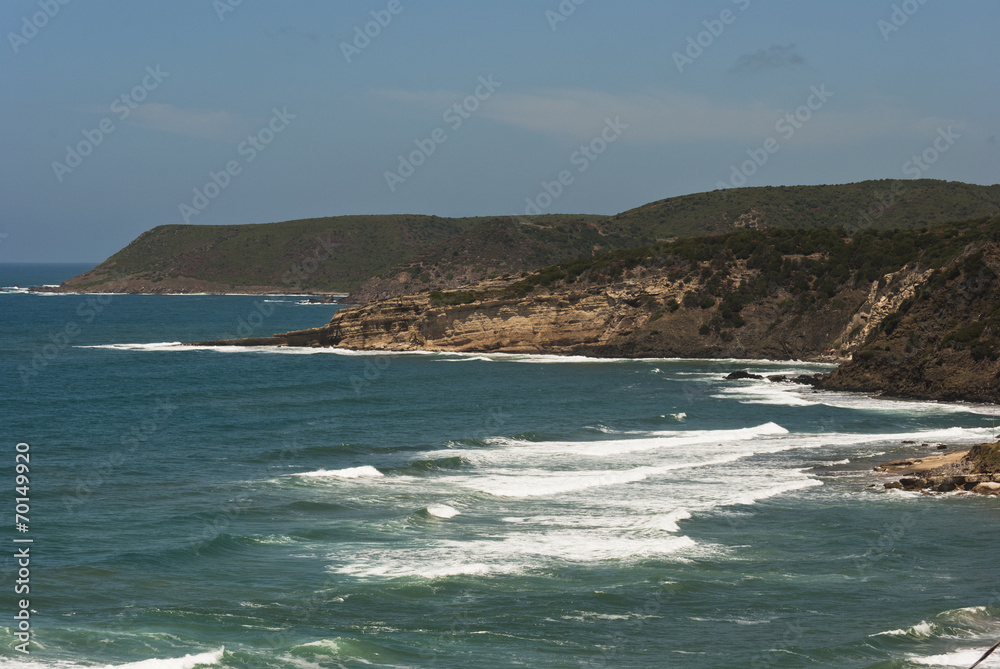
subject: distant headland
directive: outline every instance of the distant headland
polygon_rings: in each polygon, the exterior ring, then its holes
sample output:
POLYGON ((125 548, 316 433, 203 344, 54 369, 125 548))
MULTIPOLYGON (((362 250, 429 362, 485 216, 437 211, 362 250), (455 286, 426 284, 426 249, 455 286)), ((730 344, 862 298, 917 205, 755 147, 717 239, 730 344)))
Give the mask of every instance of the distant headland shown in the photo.
POLYGON ((1000 187, 925 180, 864 182, 844 185, 729 189, 662 200, 610 217, 573 215, 450 219, 428 216, 359 216, 240 226, 163 226, 149 231, 96 268, 51 290, 108 292, 345 293, 354 307, 339 310, 328 325, 266 338, 223 342, 244 345, 329 346, 390 351, 429 350, 553 353, 624 357, 754 358, 818 360, 842 363, 836 371, 815 380, 818 387, 951 401, 997 402, 1000 392, 1000 187))

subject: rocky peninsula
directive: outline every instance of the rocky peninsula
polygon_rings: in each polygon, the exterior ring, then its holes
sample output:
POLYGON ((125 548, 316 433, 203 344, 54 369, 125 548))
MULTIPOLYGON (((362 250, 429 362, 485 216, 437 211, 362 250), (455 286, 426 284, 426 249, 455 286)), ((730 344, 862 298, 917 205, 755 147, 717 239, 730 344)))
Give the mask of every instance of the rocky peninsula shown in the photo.
POLYGON ((1000 402, 1000 241, 1000 219, 986 219, 924 231, 862 232, 852 236, 840 231, 747 231, 648 246, 579 259, 515 277, 498 277, 454 291, 432 291, 383 299, 339 310, 329 323, 318 327, 254 339, 199 342, 212 345, 336 347, 361 350, 535 353, 619 357, 737 358, 839 362, 836 371, 815 380, 817 387, 932 400, 1000 402))

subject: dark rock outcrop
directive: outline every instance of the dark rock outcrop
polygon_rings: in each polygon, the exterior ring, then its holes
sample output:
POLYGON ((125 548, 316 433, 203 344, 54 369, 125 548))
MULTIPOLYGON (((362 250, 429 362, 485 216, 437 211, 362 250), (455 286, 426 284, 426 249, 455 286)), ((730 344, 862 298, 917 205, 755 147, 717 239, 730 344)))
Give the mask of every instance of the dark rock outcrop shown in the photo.
POLYGON ((761 375, 750 373, 744 370, 740 370, 729 373, 724 379, 727 380, 762 380, 765 378, 761 375))

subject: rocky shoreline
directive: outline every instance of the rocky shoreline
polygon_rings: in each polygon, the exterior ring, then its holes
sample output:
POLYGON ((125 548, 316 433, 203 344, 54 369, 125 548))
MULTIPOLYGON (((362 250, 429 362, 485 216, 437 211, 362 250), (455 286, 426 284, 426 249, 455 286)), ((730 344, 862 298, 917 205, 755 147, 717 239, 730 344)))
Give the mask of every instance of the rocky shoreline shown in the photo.
POLYGON ((924 457, 890 462, 875 468, 876 472, 889 475, 894 479, 884 483, 884 489, 896 489, 929 493, 968 492, 985 495, 1000 496, 1000 442, 980 444, 968 450, 929 455, 924 457))

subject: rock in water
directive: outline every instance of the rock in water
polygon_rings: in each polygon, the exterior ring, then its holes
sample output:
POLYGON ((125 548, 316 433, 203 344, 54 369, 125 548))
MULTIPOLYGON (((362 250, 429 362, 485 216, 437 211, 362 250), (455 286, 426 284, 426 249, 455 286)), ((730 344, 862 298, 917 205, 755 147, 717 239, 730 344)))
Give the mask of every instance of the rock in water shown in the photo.
POLYGON ((764 377, 760 375, 750 373, 743 370, 732 372, 725 377, 725 380, 763 380, 764 377))

